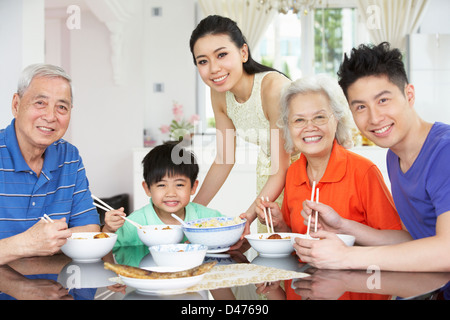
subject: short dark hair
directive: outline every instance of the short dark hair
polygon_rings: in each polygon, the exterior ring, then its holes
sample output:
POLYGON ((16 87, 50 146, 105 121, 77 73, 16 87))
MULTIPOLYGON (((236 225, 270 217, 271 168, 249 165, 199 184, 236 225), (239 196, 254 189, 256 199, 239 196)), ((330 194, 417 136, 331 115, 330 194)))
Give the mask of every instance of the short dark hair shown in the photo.
POLYGON ((169 141, 153 148, 144 158, 142 162, 143 168, 143 176, 148 187, 162 180, 166 175, 170 176, 181 175, 189 178, 191 182, 191 186, 193 186, 198 177, 199 167, 195 155, 193 152, 184 148, 180 142, 169 141))
POLYGON ((404 64, 402 54, 398 48, 391 49, 389 42, 383 42, 378 45, 367 45, 363 44, 356 48, 352 49, 350 57, 345 54, 344 59, 337 74, 339 78, 339 83, 345 95, 348 99, 348 88, 360 78, 368 76, 387 76, 390 82, 398 86, 403 93, 405 86, 409 83, 404 64))

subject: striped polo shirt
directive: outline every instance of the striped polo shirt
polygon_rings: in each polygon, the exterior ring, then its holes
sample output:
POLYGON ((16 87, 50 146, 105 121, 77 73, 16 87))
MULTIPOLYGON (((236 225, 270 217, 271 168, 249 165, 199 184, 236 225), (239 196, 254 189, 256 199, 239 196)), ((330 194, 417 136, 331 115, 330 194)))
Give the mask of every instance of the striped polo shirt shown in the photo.
POLYGON ((82 160, 76 147, 62 139, 58 140, 47 148, 44 154, 44 164, 39 177, 33 172, 25 161, 20 151, 15 131, 15 118, 6 129, 0 130, 0 239, 12 236, 25 231, 37 222, 45 213, 53 219, 60 219, 65 217, 69 227, 81 226, 91 224, 99 224, 99 217, 96 209, 93 204, 84 166, 82 160))

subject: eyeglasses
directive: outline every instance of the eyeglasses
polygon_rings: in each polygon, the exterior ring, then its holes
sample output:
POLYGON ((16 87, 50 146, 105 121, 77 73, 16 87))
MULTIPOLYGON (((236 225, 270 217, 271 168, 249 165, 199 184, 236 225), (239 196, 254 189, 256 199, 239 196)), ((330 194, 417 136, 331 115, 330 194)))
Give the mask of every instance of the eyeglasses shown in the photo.
POLYGON ((324 114, 321 114, 317 115, 311 119, 307 119, 299 117, 297 117, 291 121, 290 120, 290 125, 293 127, 297 128, 301 128, 305 127, 308 123, 310 120, 314 125, 321 126, 319 125, 324 125, 328 123, 330 118, 334 115, 332 114, 328 114, 330 115, 324 114))

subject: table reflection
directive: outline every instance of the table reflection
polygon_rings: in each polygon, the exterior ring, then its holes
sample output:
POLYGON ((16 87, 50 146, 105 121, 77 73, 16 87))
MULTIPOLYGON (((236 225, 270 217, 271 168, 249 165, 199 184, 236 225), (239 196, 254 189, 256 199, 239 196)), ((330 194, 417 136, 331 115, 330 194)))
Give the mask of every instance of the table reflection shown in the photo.
POLYGON ((298 262, 295 256, 276 258, 265 258, 255 254, 245 255, 237 251, 205 256, 205 263, 214 260, 220 265, 240 263, 248 263, 290 271, 307 273, 308 277, 283 281, 194 292, 173 294, 142 294, 131 288, 114 282, 117 276, 114 272, 104 269, 103 262, 107 261, 139 267, 151 267, 156 265, 146 245, 133 247, 122 247, 106 256, 100 261, 92 263, 78 263, 61 254, 50 257, 38 257, 21 259, 7 265, 0 266, 0 299, 35 300, 92 300, 96 299, 137 300, 203 300, 212 299, 219 300, 246 299, 325 300, 375 300, 398 299, 448 299, 450 273, 384 272, 375 269, 366 271, 319 270, 298 262))

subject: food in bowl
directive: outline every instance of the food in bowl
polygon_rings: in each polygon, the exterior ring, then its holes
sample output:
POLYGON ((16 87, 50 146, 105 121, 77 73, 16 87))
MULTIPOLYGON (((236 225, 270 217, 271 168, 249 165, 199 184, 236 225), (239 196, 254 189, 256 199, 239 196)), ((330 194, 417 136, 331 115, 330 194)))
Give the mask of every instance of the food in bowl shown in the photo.
POLYGON ((253 249, 255 249, 261 256, 266 257, 278 257, 287 256, 293 252, 294 250, 292 246, 291 239, 295 233, 277 233, 278 236, 274 237, 272 233, 263 233, 261 234, 254 234, 246 235, 245 237, 249 242, 253 249))
POLYGON ((260 237, 260 239, 286 239, 290 239, 290 236, 287 236, 283 237, 279 234, 275 233, 276 234, 271 234, 265 238, 263 237, 265 236, 261 234, 260 237))
POLYGON ((93 236, 95 237, 92 238, 97 239, 107 238, 109 237, 107 233, 102 232, 100 233, 99 233, 93 236))
POLYGON ((73 260, 79 262, 94 262, 99 260, 111 251, 117 239, 117 235, 113 233, 105 233, 106 237, 103 234, 101 238, 95 236, 101 234, 98 232, 79 232, 73 234, 61 248, 62 252, 73 260))
POLYGON ((137 228, 138 235, 140 240, 146 245, 150 247, 151 246, 165 244, 174 244, 179 243, 183 240, 184 234, 182 229, 180 225, 146 225, 141 228, 137 228))
POLYGON ((214 218, 204 218, 186 222, 187 226, 183 225, 182 228, 190 243, 194 243, 206 245, 208 247, 208 251, 226 251, 239 240, 245 227, 246 219, 241 219, 238 217, 234 218, 230 217, 216 217, 214 218))
POLYGON ((242 223, 242 219, 240 217, 236 217, 232 220, 228 219, 223 219, 213 218, 203 219, 199 220, 192 225, 194 227, 204 228, 213 227, 218 227, 236 225, 242 223))
POLYGON ((149 249, 154 261, 158 266, 169 267, 176 267, 181 269, 179 270, 195 267, 202 264, 208 248, 207 246, 200 244, 169 244, 163 245, 151 246, 149 249))

